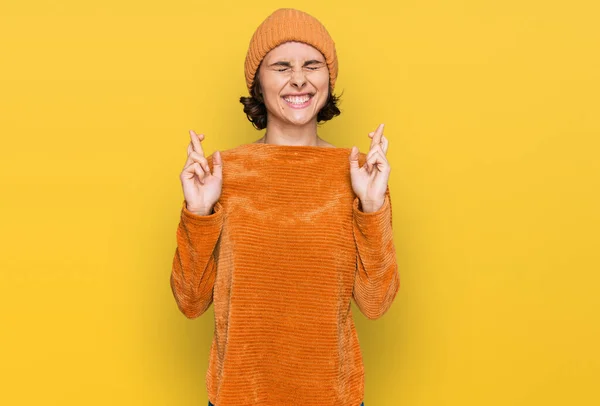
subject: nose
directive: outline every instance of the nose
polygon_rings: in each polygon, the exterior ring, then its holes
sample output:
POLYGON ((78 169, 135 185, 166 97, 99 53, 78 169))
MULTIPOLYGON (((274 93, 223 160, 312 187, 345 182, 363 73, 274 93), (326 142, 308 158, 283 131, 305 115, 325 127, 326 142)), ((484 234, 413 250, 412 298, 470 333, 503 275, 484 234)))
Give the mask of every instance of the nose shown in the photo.
POLYGON ((290 83, 294 86, 298 88, 302 88, 306 82, 305 74, 304 73, 302 68, 298 69, 297 71, 295 68, 292 72, 290 83))

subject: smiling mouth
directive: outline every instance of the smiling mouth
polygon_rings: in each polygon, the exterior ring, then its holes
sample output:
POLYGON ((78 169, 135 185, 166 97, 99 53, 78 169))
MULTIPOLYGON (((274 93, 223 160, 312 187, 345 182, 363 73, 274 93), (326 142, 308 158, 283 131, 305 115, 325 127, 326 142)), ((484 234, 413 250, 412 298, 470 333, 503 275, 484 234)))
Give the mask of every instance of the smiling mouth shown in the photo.
POLYGON ((286 96, 281 98, 289 105, 294 108, 301 108, 305 107, 309 105, 314 95, 306 95, 302 96, 286 96))

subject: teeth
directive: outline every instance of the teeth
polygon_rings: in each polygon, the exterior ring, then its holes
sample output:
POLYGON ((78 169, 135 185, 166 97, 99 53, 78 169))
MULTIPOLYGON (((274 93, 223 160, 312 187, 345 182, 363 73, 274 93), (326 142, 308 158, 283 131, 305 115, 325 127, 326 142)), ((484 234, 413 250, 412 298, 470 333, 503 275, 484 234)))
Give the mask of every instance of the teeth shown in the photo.
POLYGON ((311 97, 308 95, 301 97, 295 97, 289 96, 284 98, 285 101, 295 104, 301 104, 306 102, 311 97))

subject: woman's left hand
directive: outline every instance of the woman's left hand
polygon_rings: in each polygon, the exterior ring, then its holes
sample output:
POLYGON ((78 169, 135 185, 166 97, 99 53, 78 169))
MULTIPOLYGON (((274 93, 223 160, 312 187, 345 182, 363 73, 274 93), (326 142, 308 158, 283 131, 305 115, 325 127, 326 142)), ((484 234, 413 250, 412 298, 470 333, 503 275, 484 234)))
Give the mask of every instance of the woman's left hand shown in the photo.
POLYGON ((376 212, 383 204, 385 199, 385 195, 388 185, 388 181, 391 168, 386 158, 388 143, 387 138, 383 136, 383 132, 384 124, 380 124, 376 131, 369 133, 369 137, 372 138, 369 152, 366 156, 365 164, 359 168, 359 151, 357 147, 353 145, 350 155, 350 171, 352 187, 355 194, 359 197, 363 212, 376 212))

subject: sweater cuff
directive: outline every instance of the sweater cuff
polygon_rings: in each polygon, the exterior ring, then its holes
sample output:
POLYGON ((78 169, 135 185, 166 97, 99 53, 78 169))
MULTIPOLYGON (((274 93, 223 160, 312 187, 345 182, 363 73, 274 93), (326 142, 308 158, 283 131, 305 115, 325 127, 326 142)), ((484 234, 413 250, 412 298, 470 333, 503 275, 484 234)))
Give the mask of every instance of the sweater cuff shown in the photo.
POLYGON ((377 241, 379 242, 393 238, 391 206, 390 196, 386 194, 383 205, 376 211, 367 213, 360 210, 359 207, 360 200, 357 196, 353 203, 353 217, 358 233, 369 241, 377 241))
POLYGON ((365 212, 361 210, 361 203, 359 197, 355 197, 353 203, 353 211, 354 215, 359 217, 359 223, 362 219, 362 222, 367 221, 373 221, 373 219, 368 219, 371 217, 381 217, 390 214, 390 206, 389 195, 386 193, 383 204, 377 211, 373 212, 365 212))
POLYGON ((182 205, 181 216, 183 220, 190 223, 200 225, 213 225, 221 222, 223 214, 223 207, 219 201, 216 202, 213 208, 213 213, 204 216, 193 213, 187 209, 187 204, 184 198, 182 205))

